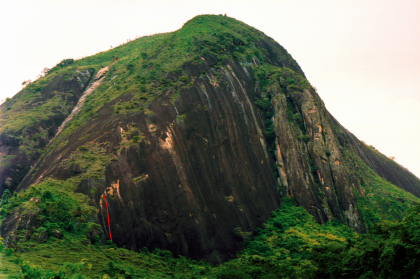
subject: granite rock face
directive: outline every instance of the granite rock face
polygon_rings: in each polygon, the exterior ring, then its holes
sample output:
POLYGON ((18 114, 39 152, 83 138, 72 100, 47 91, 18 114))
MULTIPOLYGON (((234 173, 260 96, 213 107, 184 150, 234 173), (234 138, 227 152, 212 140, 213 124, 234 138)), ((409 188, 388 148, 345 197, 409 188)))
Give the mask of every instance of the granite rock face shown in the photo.
MULTIPOLYGON (((110 212, 112 237, 115 243, 140 250, 142 247, 168 249, 175 253, 198 259, 220 262, 232 257, 242 248, 242 240, 234 230, 252 232, 270 217, 271 212, 280 206, 281 196, 272 170, 273 162, 267 151, 267 147, 263 135, 264 125, 259 112, 252 101, 257 97, 254 80, 249 78, 240 63, 225 61, 225 79, 233 82, 220 84, 210 82, 214 77, 210 68, 213 62, 209 57, 207 64, 201 64, 201 70, 192 65, 185 65, 189 71, 199 73, 207 69, 209 75, 196 80, 195 84, 189 88, 182 89, 180 96, 174 106, 167 95, 152 103, 148 109, 153 113, 115 116, 112 102, 98 112, 98 117, 70 137, 67 144, 54 151, 35 174, 25 178, 20 187, 24 189, 36 181, 40 175, 64 179, 76 174, 73 169, 64 167, 62 162, 80 146, 93 141, 108 144, 107 151, 116 157, 105 170, 105 180, 91 179, 83 180, 77 190, 89 196, 99 212, 97 217, 107 233, 106 208, 101 196, 106 194, 110 212), (142 134, 143 139, 139 144, 121 148, 121 144, 124 140, 124 132, 130 130, 134 122, 137 130, 131 137, 142 134)), ((120 97, 119 101, 132 97, 128 94, 120 97)))
MULTIPOLYGON (((232 258, 242 247, 243 239, 241 233, 253 232, 269 218, 272 211, 280 207, 282 195, 292 197, 321 223, 336 219, 362 233, 367 231, 359 212, 355 196, 360 190, 360 183, 345 158, 344 147, 350 148, 376 172, 396 185, 418 196, 420 192, 420 180, 387 158, 373 152, 347 131, 330 115, 313 87, 299 88, 286 79, 260 78, 258 72, 262 68, 261 61, 254 56, 249 62, 204 55, 199 57, 199 63, 188 61, 183 64, 181 70, 167 73, 164 80, 177 81, 183 78, 185 83, 176 87, 177 92, 167 90, 147 104, 146 108, 132 112, 117 112, 114 107, 132 101, 136 92, 126 92, 104 103, 87 122, 76 129, 57 138, 60 142, 43 155, 32 158, 20 157, 0 168, 0 193, 5 189, 22 191, 48 177, 60 180, 80 177, 77 192, 85 194, 97 211, 97 215, 88 217, 101 226, 90 229, 85 242, 108 237, 107 211, 102 197, 106 196, 109 210, 112 239, 118 245, 139 250, 146 246, 150 251, 156 248, 171 250, 174 254, 216 263, 232 258), (99 146, 106 165, 103 175, 89 177, 81 165, 68 163, 75 153, 99 146), (256 101, 265 99, 269 100, 270 120, 256 101), (17 176, 15 170, 18 164, 24 168, 17 176), (266 135, 269 128, 274 131, 271 139, 266 135)), ((304 79, 304 73, 281 46, 264 35, 261 40, 252 44, 263 50, 261 60, 271 67, 288 70, 304 79)), ((38 126, 51 130, 50 140, 83 92, 76 80, 70 81, 57 80, 56 86, 65 86, 74 93, 74 99, 66 113, 57 114, 56 120, 38 126)), ((20 141, 7 134, 0 134, 0 152, 18 155, 20 141)), ((20 225, 27 227, 31 218, 19 224, 18 213, 5 217, 1 230, 2 237, 12 233, 20 225)), ((111 82, 114 69, 110 66, 95 76, 104 80, 103 86, 125 86, 111 82)), ((121 58, 113 64, 123 63, 121 58)))
POLYGON ((353 179, 348 172, 341 153, 340 146, 335 136, 329 120, 329 114, 325 109, 321 100, 315 91, 305 90, 301 92, 290 92, 285 88, 286 94, 280 94, 281 88, 275 88, 273 93, 273 105, 275 113, 274 123, 277 139, 277 145, 276 156, 278 161, 280 177, 278 182, 283 185, 286 195, 295 197, 296 202, 310 212, 318 222, 323 223, 334 218, 349 225, 359 232, 365 232, 366 230, 357 211, 357 204, 352 189, 358 189, 357 180, 353 179), (304 131, 300 130, 295 123, 288 121, 288 101, 290 106, 296 106, 296 114, 304 124, 304 131), (299 139, 299 133, 306 134, 310 137, 305 140, 299 139))
POLYGON ((91 75, 90 71, 82 72, 77 70, 73 77, 69 78, 63 75, 56 76, 46 84, 43 88, 39 88, 35 98, 30 99, 19 106, 13 106, 16 98, 26 94, 35 94, 33 93, 27 93, 25 89, 18 93, 15 98, 9 102, 3 103, 0 107, 0 118, 4 126, 9 119, 20 119, 36 118, 35 123, 29 127, 25 126, 21 128, 9 127, 0 130, 0 197, 5 189, 14 192, 30 169, 40 157, 42 152, 54 136, 58 128, 77 103, 85 88, 89 81, 91 75), (43 115, 31 116, 41 107, 47 105, 52 98, 56 100, 56 106, 52 106, 49 115, 43 115))

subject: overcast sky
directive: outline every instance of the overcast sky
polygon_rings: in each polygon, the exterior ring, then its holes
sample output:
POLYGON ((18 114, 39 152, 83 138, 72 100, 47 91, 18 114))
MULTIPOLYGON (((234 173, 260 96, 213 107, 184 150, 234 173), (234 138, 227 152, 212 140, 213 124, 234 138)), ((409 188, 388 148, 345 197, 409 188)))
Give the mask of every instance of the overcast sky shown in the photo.
POLYGON ((412 1, 399 0, 393 1, 345 1, 341 0, 325 1, 320 0, 256 1, 234 1, 230 0, 216 1, 186 1, 70 0, 13 0, 0 3, 0 33, 2 61, 0 69, 0 100, 14 95, 19 91, 24 80, 34 80, 44 67, 52 67, 63 59, 89 56, 139 36, 175 31, 191 18, 200 14, 226 14, 259 29, 285 47, 302 68, 312 85, 316 87, 328 110, 351 132, 386 155, 396 157, 396 161, 420 178, 420 0, 412 1))

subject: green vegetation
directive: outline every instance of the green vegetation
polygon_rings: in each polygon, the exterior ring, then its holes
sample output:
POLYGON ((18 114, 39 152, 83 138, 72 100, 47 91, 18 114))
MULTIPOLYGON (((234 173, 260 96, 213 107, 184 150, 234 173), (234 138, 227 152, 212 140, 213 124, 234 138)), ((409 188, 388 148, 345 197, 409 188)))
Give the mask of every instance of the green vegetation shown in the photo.
POLYGON ((5 189, 7 190, 4 190, 2 197, 2 204, 8 204, 9 202, 9 198, 13 195, 11 194, 9 189, 5 189))
POLYGON ((7 261, 6 254, 2 241, 4 240, 0 237, 0 279, 5 279, 12 278, 12 277, 20 272, 20 267, 15 264, 11 262, 7 261))
POLYGON ((50 126, 53 121, 65 117, 71 110, 75 102, 75 94, 70 90, 67 92, 60 92, 53 90, 54 86, 58 83, 75 78, 78 74, 76 70, 86 71, 87 67, 80 67, 76 68, 64 68, 51 72, 28 85, 20 92, 0 106, 0 133, 6 140, 6 146, 19 146, 19 150, 14 150, 11 155, 0 157, 0 165, 19 169, 21 165, 13 166, 12 161, 14 156, 21 160, 25 158, 32 163, 41 156, 41 155, 52 136, 53 127, 50 126))
MULTIPOLYGON (((273 161, 276 161, 275 151, 276 149, 276 139, 273 120, 274 113, 272 101, 276 94, 282 94, 286 95, 288 119, 298 139, 305 143, 309 143, 310 137, 307 133, 300 110, 293 102, 291 96, 298 94, 302 94, 303 90, 313 90, 309 82, 302 76, 290 69, 278 67, 262 62, 260 66, 253 66, 255 80, 259 85, 262 94, 261 98, 255 100, 255 104, 263 112, 265 128, 264 135, 268 144, 269 151, 272 157, 273 161)), ((277 166, 273 170, 275 177, 279 176, 277 166)), ((314 167, 308 155, 307 158, 308 162, 314 167)), ((314 175, 314 179, 317 180, 317 175, 314 175)), ((313 172, 316 173, 316 168, 313 172)))
POLYGON ((60 70, 58 69, 64 68, 74 63, 74 59, 64 59, 48 72, 52 72, 60 70))
POLYGON ((22 216, 29 212, 36 214, 36 218, 40 218, 45 221, 39 232, 45 229, 49 231, 56 229, 67 230, 71 230, 73 223, 86 219, 87 215, 96 213, 96 209, 89 205, 88 197, 79 193, 74 193, 76 185, 75 183, 76 179, 70 179, 66 181, 47 179, 40 183, 32 186, 28 190, 20 192, 12 197, 8 203, 3 203, 0 212, 0 218, 3 219, 7 216, 13 213, 22 216))
POLYGON ((285 198, 281 208, 272 213, 272 218, 261 228, 257 230, 256 235, 253 240, 245 243, 245 248, 238 258, 230 261, 222 265, 216 269, 217 278, 309 278, 313 277, 317 268, 317 263, 310 259, 313 249, 317 247, 323 247, 331 245, 344 245, 347 239, 356 235, 352 230, 343 225, 335 223, 329 223, 325 226, 317 224, 312 217, 303 208, 295 206, 293 200, 285 198))
MULTIPOLYGON (((90 205, 89 197, 74 191, 83 179, 103 180, 106 166, 119 158, 107 152, 108 144, 91 142, 77 148, 59 167, 75 169, 79 174, 64 181, 48 178, 19 193, 4 192, 0 210, 0 223, 8 216, 18 216, 22 221, 35 220, 40 223, 36 229, 21 229, 15 234, 8 250, 0 243, 0 275, 19 278, 276 278, 375 278, 420 277, 418 255, 420 251, 420 206, 413 208, 418 199, 381 178, 351 151, 343 149, 348 165, 360 181, 361 189, 354 189, 362 217, 370 232, 365 235, 359 235, 345 225, 333 221, 321 226, 302 207, 297 207, 292 199, 284 198, 281 208, 272 213, 271 219, 254 233, 236 227, 232 233, 244 240, 245 249, 230 261, 218 266, 174 256, 169 252, 157 249, 151 253, 145 247, 139 252, 126 250, 106 241, 101 226, 95 222, 96 208, 90 205), (399 219, 410 211, 404 219, 399 219)), ((68 137, 92 118, 97 118, 101 107, 112 104, 115 118, 144 113, 153 118, 154 113, 148 109, 148 104, 164 94, 168 95, 175 106, 183 88, 191 86, 195 80, 188 70, 189 65, 199 65, 207 60, 215 59, 213 83, 217 83, 217 77, 223 72, 222 65, 226 60, 235 60, 245 64, 252 61, 254 76, 263 95, 254 101, 264 116, 265 134, 270 153, 275 161, 275 138, 272 100, 275 94, 284 94, 287 102, 287 116, 302 146, 310 141, 299 108, 291 97, 313 89, 305 78, 290 69, 276 67, 265 62, 267 52, 260 44, 263 33, 231 18, 220 16, 200 16, 191 20, 176 32, 144 37, 105 52, 79 60, 65 59, 48 72, 46 76, 27 85, 23 91, 0 107, 0 132, 20 141, 20 150, 29 156, 40 154, 40 142, 47 137, 47 131, 41 128, 35 133, 25 129, 60 113, 65 114, 70 108, 68 101, 72 93, 55 92, 51 98, 43 101, 41 92, 54 78, 73 79, 77 70, 91 69, 94 73, 105 66, 111 67, 101 85, 87 98, 83 107, 54 142, 45 150, 43 159, 56 148, 68 144, 68 137)), ((125 131, 121 131, 121 141, 118 152, 140 144, 146 139, 134 123, 125 131)), ((308 156, 307 161, 316 183, 319 183, 315 166, 308 156)), ((148 178, 147 173, 131 179, 136 184, 148 178)), ((0 159, 8 164, 13 157, 4 155, 0 159)), ((293 60, 288 54, 281 58, 283 62, 293 60)), ((176 120, 182 122, 186 114, 180 114, 176 120)), ((148 130, 153 133, 157 129, 152 123, 148 130)), ((225 196, 226 201, 233 202, 233 196, 225 196)), ((95 194, 98 188, 92 188, 91 193, 95 194)), ((327 149, 326 156, 332 155, 327 149)))
MULTIPOLYGON (((211 267, 209 264, 188 260, 183 257, 174 258, 170 252, 157 249, 150 254, 145 248, 139 253, 122 248, 116 248, 114 244, 99 245, 83 244, 80 235, 65 233, 63 239, 49 238, 47 242, 42 244, 32 243, 33 247, 30 251, 9 256, 3 255, 3 257, 8 259, 21 266, 23 272, 27 277, 19 277, 23 278, 136 278, 192 278, 209 271, 211 267), (32 277, 27 275, 32 273, 32 277), (50 276, 46 276, 49 272, 50 276)), ((10 266, 17 268, 15 265, 11 264, 10 266)))
POLYGON ((273 212, 272 217, 262 228, 258 230, 253 240, 245 243, 245 249, 237 258, 216 268, 213 273, 217 274, 217 278, 417 278, 420 274, 418 267, 419 261, 417 255, 420 251, 420 209, 418 205, 402 222, 393 222, 385 221, 377 224, 373 232, 365 235, 359 235, 344 225, 334 222, 329 222, 325 226, 317 224, 309 214, 302 208, 295 206, 293 200, 283 199, 282 208, 273 212))
POLYGON ((357 200, 358 207, 364 222, 369 228, 373 228, 375 224, 383 220, 387 220, 391 221, 396 220, 400 220, 413 206, 419 202, 418 198, 387 181, 372 170, 352 151, 344 150, 344 153, 348 161, 348 165, 352 166, 351 170, 356 176, 360 182, 361 186, 360 192, 354 190, 357 200))
POLYGON ((143 141, 145 137, 138 129, 136 125, 132 125, 129 129, 129 130, 122 133, 122 139, 120 143, 120 148, 119 146, 118 153, 119 151, 120 153, 123 148, 128 148, 132 146, 137 146, 143 141))
POLYGON ((73 97, 72 92, 46 92, 42 93, 42 89, 51 83, 52 81, 60 79, 71 79, 77 76, 76 70, 82 71, 86 71, 88 67, 78 67, 76 68, 66 68, 52 72, 43 77, 42 77, 31 83, 20 92, 3 104, 0 108, 0 133, 8 132, 14 134, 18 133, 23 129, 34 124, 47 119, 51 116, 61 112, 66 114, 69 109, 68 99, 73 97), (51 95, 46 99, 46 94, 51 95))
MULTIPOLYGON (((234 259, 215 267, 205 263, 188 260, 183 257, 174 257, 170 252, 157 249, 151 254, 145 248, 139 253, 116 247, 112 244, 100 245, 98 241, 93 244, 84 242, 83 229, 78 227, 70 231, 64 231, 64 237, 60 239, 51 236, 44 244, 37 243, 33 237, 21 247, 27 247, 25 253, 7 253, 0 256, 20 265, 25 275, 38 270, 39 274, 49 273, 59 277, 29 277, 33 278, 68 278, 74 274, 72 278, 231 278, 415 278, 420 275, 418 268, 420 261, 417 256, 420 251, 420 206, 415 207, 401 222, 384 221, 377 224, 372 232, 365 235, 359 235, 346 226, 335 222, 330 222, 325 225, 320 225, 302 208, 295 205, 292 199, 284 198, 281 208, 273 212, 272 216, 262 228, 258 229, 253 237, 237 228, 237 233, 242 235, 245 241, 245 249, 234 259)), ((6 263, 9 269, 18 270, 16 265, 6 263)))
MULTIPOLYGON (((174 105, 183 87, 190 87, 194 81, 185 64, 199 65, 207 59, 216 59, 217 63, 214 67, 220 69, 223 61, 235 59, 247 63, 251 61, 258 63, 263 62, 266 51, 262 46, 261 40, 265 35, 261 32, 243 23, 232 18, 221 16, 205 15, 194 18, 185 24, 181 29, 174 32, 143 37, 101 53, 75 61, 71 59, 65 59, 49 70, 47 75, 28 85, 24 90, 8 101, 1 108, 0 114, 2 121, 0 131, 15 131, 9 135, 18 138, 22 143, 22 151, 32 158, 38 158, 43 151, 46 156, 65 140, 67 136, 82 126, 90 119, 98 117, 98 110, 107 104, 114 101, 115 117, 131 114, 147 113, 148 104, 163 94, 169 94, 174 105), (67 112, 71 110, 66 101, 70 93, 57 92, 55 97, 39 104, 35 101, 40 97, 41 90, 56 78, 61 77, 66 80, 73 78, 76 74, 76 70, 84 71, 88 69, 93 71, 92 75, 105 66, 110 66, 109 71, 99 87, 87 97, 83 107, 66 126, 64 130, 46 150, 42 150, 44 146, 40 146, 40 142, 47 142, 45 134, 40 130, 35 141, 31 140, 34 135, 15 133, 19 129, 39 123, 57 112, 67 112), (130 95, 129 101, 118 100, 119 96, 130 95), (26 108, 25 104, 38 104, 34 107, 26 108)), ((133 140, 141 142, 141 135, 133 140)))
MULTIPOLYGON (((259 109, 263 112, 265 128, 264 135, 268 144, 269 150, 273 160, 276 161, 275 153, 276 147, 276 137, 274 129, 274 125, 272 119, 272 118, 274 114, 271 102, 271 95, 267 94, 261 99, 256 99, 255 103, 259 109)), ((274 172, 275 177, 278 177, 279 175, 277 168, 275 167, 273 172, 274 172)))
POLYGON ((78 150, 74 151, 67 159, 62 162, 64 167, 76 166, 80 167, 83 172, 80 177, 82 179, 87 178, 91 178, 102 179, 104 172, 106 166, 110 163, 111 159, 111 154, 106 153, 106 144, 88 143, 85 145, 79 146, 78 150))
POLYGON ((148 177, 148 175, 144 174, 141 175, 132 179, 133 182, 135 183, 141 181, 142 181, 148 177))
POLYGON ((396 222, 384 221, 376 225, 372 233, 348 239, 346 247, 319 247, 315 249, 312 258, 318 262, 318 266, 317 275, 326 278, 420 278, 420 272, 418 268, 420 262, 418 255, 420 251, 420 207, 416 206, 402 221, 396 222))

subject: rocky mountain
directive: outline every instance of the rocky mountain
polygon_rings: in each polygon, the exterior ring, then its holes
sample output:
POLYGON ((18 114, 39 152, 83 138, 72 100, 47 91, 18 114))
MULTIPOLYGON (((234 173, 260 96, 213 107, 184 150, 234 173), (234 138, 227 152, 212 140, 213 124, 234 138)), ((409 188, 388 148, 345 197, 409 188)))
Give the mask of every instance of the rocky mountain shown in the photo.
POLYGON ((281 206, 282 197, 292 198, 321 224, 334 220, 347 225, 359 233, 366 233, 378 219, 398 220, 420 197, 420 180, 408 171, 370 146, 364 144, 348 131, 330 114, 316 91, 307 80, 301 68, 286 50, 265 34, 230 17, 205 15, 192 18, 178 31, 140 38, 105 52, 75 61, 68 59, 62 61, 45 76, 27 86, 14 97, 0 106, 0 192, 9 203, 0 210, 1 235, 9 247, 18 247, 25 239, 59 237, 61 232, 85 223, 84 234, 89 243, 104 242, 112 236, 113 243, 139 252, 143 247, 164 249, 189 258, 219 263, 235 256, 243 247, 243 241, 270 218, 272 212, 281 206), (109 209, 109 232, 104 195, 109 209), (46 227, 46 233, 39 232, 39 227, 46 227))

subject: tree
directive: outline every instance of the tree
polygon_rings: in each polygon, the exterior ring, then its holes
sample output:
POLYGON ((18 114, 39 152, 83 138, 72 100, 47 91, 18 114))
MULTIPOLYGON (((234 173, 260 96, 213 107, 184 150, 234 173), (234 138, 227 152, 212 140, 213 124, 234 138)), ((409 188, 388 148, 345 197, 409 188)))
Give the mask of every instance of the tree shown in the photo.
POLYGON ((45 67, 41 72, 41 73, 43 76, 47 75, 50 71, 51 69, 47 67, 45 67))
POLYGON ((30 79, 22 82, 22 87, 24 88, 31 83, 31 80, 30 79))
POLYGON ((10 191, 8 190, 10 189, 6 189, 3 193, 2 198, 3 203, 2 201, 3 204, 6 198, 7 200, 6 204, 8 203, 9 199, 9 198, 11 195, 10 191))

